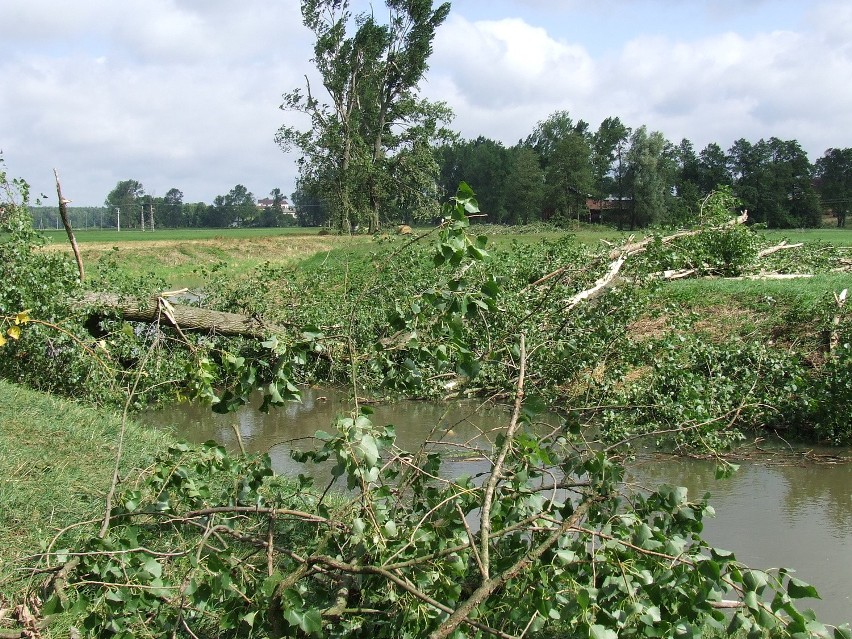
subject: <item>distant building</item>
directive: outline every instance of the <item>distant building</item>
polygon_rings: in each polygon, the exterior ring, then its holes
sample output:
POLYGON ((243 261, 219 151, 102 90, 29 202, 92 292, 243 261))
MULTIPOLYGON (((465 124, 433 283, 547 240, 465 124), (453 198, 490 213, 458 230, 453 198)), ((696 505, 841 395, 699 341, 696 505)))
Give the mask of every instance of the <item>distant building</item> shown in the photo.
POLYGON ((586 198, 586 206, 589 212, 589 221, 593 223, 599 223, 603 221, 605 213, 611 213, 610 217, 619 215, 628 209, 631 203, 631 199, 622 199, 612 198, 600 199, 586 198))
MULTIPOLYGON (((282 211, 285 215, 289 215, 295 217, 295 209, 286 198, 283 198, 281 205, 282 211)), ((262 198, 257 201, 257 207, 263 210, 271 209, 275 203, 273 199, 269 198, 262 198)))

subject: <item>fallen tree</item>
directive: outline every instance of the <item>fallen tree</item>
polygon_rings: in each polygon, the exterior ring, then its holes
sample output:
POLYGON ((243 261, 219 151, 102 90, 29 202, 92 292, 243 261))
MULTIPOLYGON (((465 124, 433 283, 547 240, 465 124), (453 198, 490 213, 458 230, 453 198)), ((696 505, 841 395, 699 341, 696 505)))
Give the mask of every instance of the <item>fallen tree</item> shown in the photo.
POLYGON ((174 296, 174 292, 167 292, 141 300, 121 297, 115 294, 100 292, 87 292, 82 299, 82 303, 93 308, 93 316, 109 314, 116 314, 128 321, 164 324, 178 329, 183 332, 202 332, 226 336, 238 336, 263 339, 273 334, 281 334, 292 330, 292 327, 275 323, 268 323, 258 316, 250 316, 202 308, 173 302, 167 299, 174 296))

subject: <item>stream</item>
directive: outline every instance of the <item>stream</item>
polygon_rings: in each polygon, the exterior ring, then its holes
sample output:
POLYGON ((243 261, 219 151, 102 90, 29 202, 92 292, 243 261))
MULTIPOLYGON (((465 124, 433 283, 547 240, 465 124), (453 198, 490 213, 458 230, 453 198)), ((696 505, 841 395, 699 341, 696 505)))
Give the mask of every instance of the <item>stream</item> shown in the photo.
MULTIPOLYGON (((715 480, 715 462, 671 457, 662 458, 648 454, 629 466, 630 479, 651 488, 663 483, 686 486, 692 498, 699 498, 708 491, 717 516, 705 520, 704 538, 710 545, 734 551, 737 559, 755 568, 795 567, 797 577, 815 586, 823 599, 801 601, 800 608, 813 607, 821 622, 836 625, 852 621, 852 463, 790 463, 789 456, 769 456, 760 462, 744 462, 730 480, 715 480)), ((303 400, 264 414, 249 406, 232 415, 217 415, 204 405, 184 404, 142 414, 139 421, 159 427, 171 428, 178 437, 197 444, 212 439, 232 450, 240 449, 233 425, 237 425, 247 452, 269 452, 276 473, 291 475, 308 472, 307 467, 290 459, 290 449, 308 450, 315 445, 314 434, 317 430, 332 431, 336 417, 348 414, 352 406, 348 394, 337 389, 303 389, 303 400)), ((372 419, 375 424, 395 424, 398 446, 410 450, 418 448, 424 441, 442 438, 463 453, 472 445, 485 446, 510 419, 505 408, 471 401, 453 402, 403 401, 374 407, 372 419)), ((468 454, 444 466, 447 474, 473 474, 488 468, 468 454)), ((850 458, 852 449, 813 449, 816 453, 850 458)), ((328 467, 311 471, 319 486, 328 478, 328 467)), ((542 428, 559 425, 557 416, 545 416, 542 428)))

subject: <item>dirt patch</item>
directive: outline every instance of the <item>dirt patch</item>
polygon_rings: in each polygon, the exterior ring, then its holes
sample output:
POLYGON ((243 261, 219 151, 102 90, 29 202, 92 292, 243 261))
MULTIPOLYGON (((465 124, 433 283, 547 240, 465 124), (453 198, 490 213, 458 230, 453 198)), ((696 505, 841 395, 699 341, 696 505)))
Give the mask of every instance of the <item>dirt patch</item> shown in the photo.
POLYGON ((643 317, 627 326, 627 333, 632 341, 637 342, 659 339, 671 330, 667 317, 643 317))
POLYGON ((745 326, 754 326, 756 319, 755 312, 731 305, 715 306, 706 310, 706 316, 693 324, 693 331, 705 334, 712 340, 725 341, 731 338, 731 336, 739 333, 741 328, 745 326))

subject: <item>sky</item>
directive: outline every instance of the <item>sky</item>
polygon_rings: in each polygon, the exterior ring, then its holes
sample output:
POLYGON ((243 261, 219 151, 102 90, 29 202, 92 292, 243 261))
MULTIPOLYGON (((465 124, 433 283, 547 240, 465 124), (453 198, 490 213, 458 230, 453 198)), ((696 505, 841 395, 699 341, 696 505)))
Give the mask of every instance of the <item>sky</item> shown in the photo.
MULTIPOLYGON (((282 152, 273 139, 282 124, 303 125, 299 115, 280 110, 281 96, 313 75, 311 33, 302 25, 298 0, 0 0, 0 149, 9 176, 27 179, 35 195, 47 194, 46 203, 55 204, 54 168, 59 172, 64 195, 76 205, 100 205, 119 180, 137 179, 149 194, 160 197, 173 187, 182 190, 185 202, 208 202, 241 183, 259 199, 277 187, 289 195, 295 188, 298 155, 282 152)), ((588 122, 594 131, 606 117, 617 116, 628 126, 661 131, 670 141, 691 140, 698 151, 714 141, 727 150, 739 137, 752 141, 772 137, 798 140, 814 162, 826 149, 852 147, 852 2, 842 0, 455 0, 448 18, 436 35, 430 69, 420 87, 423 97, 447 102, 456 115, 451 127, 468 140, 482 135, 511 146, 531 133, 538 122, 559 109, 588 122)), ((355 11, 371 7, 365 0, 352 0, 355 11)), ((380 16, 384 4, 376 1, 373 7, 380 16)))

